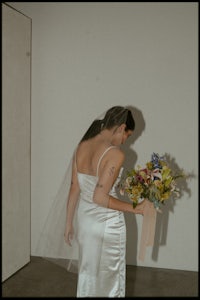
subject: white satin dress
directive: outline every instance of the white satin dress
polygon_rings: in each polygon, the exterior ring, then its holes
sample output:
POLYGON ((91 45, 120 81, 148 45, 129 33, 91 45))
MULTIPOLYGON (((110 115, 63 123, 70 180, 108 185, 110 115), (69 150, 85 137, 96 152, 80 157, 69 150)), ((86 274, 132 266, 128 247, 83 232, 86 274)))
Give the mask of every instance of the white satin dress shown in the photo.
MULTIPOLYGON (((77 214, 78 226, 78 236, 77 236, 79 247, 79 265, 77 289, 77 297, 125 297, 126 271, 125 254, 126 256, 126 226, 123 212, 102 207, 93 202, 93 193, 98 180, 98 168, 102 159, 105 154, 112 147, 109 147, 101 156, 98 163, 96 176, 89 175, 78 172, 78 178, 81 192, 77 214)), ((115 189, 120 179, 120 175, 111 189, 110 195, 117 197, 115 189)))

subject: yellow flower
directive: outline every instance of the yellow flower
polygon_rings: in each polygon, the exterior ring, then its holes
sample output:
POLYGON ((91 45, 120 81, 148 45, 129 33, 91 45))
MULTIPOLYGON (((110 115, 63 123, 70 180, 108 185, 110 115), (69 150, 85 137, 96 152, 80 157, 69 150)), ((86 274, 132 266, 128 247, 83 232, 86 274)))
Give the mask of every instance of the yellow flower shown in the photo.
POLYGON ((143 191, 143 189, 141 185, 137 185, 139 186, 133 186, 132 189, 132 194, 135 194, 136 196, 140 196, 140 195, 143 191))
POLYGON ((170 196, 170 192, 166 192, 164 193, 163 193, 161 197, 161 201, 167 200, 170 196))
POLYGON ((161 172, 162 176, 163 181, 164 180, 169 176, 171 171, 167 166, 163 166, 163 168, 161 172))
POLYGON ((139 173, 139 174, 144 180, 145 181, 147 177, 147 175, 142 169, 139 173))
POLYGON ((167 178, 164 183, 165 185, 165 187, 169 187, 171 185, 173 178, 171 176, 167 178))
POLYGON ((161 189, 163 185, 161 181, 159 180, 154 180, 154 182, 153 182, 155 186, 161 189))
POLYGON ((147 169, 152 170, 153 168, 153 163, 152 162, 148 162, 146 163, 147 169))

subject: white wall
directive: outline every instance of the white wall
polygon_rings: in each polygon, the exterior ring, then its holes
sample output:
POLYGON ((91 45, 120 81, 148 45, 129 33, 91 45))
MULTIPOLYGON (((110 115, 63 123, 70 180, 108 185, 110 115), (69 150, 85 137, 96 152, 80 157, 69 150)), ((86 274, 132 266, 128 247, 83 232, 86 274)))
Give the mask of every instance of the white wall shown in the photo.
POLYGON ((115 2, 108 3, 28 2, 7 2, 32 18, 32 178, 32 255, 37 255, 34 250, 45 218, 58 188, 75 145, 94 117, 114 105, 132 105, 144 116, 145 128, 142 134, 131 147, 136 163, 142 165, 149 160, 153 151, 162 154, 166 152, 171 154, 179 166, 196 175, 187 185, 192 194, 184 193, 182 198, 176 202, 174 208, 170 202, 162 214, 158 217, 157 232, 154 248, 147 251, 144 264, 137 260, 136 255, 141 229, 141 216, 126 216, 128 237, 127 263, 155 267, 198 271, 198 265, 198 142, 198 84, 198 53, 198 4, 194 2, 123 3, 115 2))

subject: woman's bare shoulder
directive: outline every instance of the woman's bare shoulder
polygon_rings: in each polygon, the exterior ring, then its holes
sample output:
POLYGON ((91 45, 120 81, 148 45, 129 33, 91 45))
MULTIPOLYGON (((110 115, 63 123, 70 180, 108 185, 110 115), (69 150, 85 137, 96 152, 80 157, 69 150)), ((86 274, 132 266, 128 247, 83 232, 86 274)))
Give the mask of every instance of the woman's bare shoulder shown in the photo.
POLYGON ((118 160, 123 161, 125 157, 125 156, 124 152, 118 147, 112 147, 107 153, 108 155, 106 156, 110 159, 120 161, 118 160))

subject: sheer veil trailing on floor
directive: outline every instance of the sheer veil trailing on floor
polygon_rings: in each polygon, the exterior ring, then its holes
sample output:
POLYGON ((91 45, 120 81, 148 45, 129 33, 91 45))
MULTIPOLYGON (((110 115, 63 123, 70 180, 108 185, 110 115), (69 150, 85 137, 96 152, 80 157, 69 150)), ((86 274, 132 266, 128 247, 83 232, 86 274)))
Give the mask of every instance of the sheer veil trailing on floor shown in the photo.
MULTIPOLYGON (((78 245, 76 239, 73 240, 71 248, 65 241, 64 236, 66 221, 66 215, 67 199, 71 183, 72 164, 73 158, 72 158, 66 170, 62 181, 51 207, 41 234, 36 249, 36 254, 44 258, 48 259, 72 272, 77 272, 78 258, 78 245)), ((74 226, 76 227, 76 213, 75 212, 74 222, 74 226)), ((74 227, 75 232, 76 234, 76 229, 74 227)))
MULTIPOLYGON (((74 228, 74 238, 72 242, 72 247, 65 243, 64 235, 66 223, 66 219, 68 195, 71 184, 72 168, 76 151, 77 146, 74 151, 73 156, 70 161, 69 165, 66 169, 62 182, 51 207, 43 229, 36 247, 36 254, 57 264, 65 268, 69 271, 74 272, 78 272, 78 266, 79 250, 77 238, 78 233, 77 218, 77 209, 76 209, 73 222, 74 228)), ((95 222, 96 231, 98 229, 100 239, 96 240, 89 250, 91 254, 91 260, 93 260, 91 266, 93 266, 93 270, 90 271, 96 275, 98 272, 98 267, 100 263, 101 257, 101 252, 103 241, 104 235, 105 223, 100 219, 95 222)), ((95 123, 95 128, 100 126, 101 130, 106 124, 104 119, 106 111, 104 113, 97 117, 94 121, 90 127, 95 123)), ((105 216, 109 215, 110 210, 104 202, 104 206, 102 208, 102 216, 104 216, 104 220, 105 222, 105 216)), ((126 113, 127 109, 125 108, 121 110, 122 118, 126 118, 126 113)), ((106 118, 107 122, 109 122, 109 118, 106 118)), ((80 237, 83 238, 89 238, 87 237, 80 237)), ((94 181, 96 180, 94 175, 94 181)))

